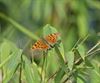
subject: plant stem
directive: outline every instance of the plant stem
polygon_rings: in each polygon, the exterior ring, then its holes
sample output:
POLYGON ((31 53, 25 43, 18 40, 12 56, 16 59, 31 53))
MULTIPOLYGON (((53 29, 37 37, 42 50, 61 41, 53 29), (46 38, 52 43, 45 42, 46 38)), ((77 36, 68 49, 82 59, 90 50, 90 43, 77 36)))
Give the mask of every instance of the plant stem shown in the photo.
POLYGON ((22 63, 20 66, 20 70, 19 79, 19 83, 22 83, 21 79, 22 75, 22 63))
POLYGON ((94 50, 99 44, 100 46, 100 42, 99 42, 91 48, 87 53, 87 54, 94 50))
POLYGON ((10 23, 15 26, 15 28, 22 32, 31 38, 37 40, 39 38, 37 36, 32 33, 32 32, 28 30, 24 27, 22 26, 18 23, 12 19, 8 16, 7 16, 2 13, 0 13, 0 17, 4 19, 10 23))
POLYGON ((59 70, 58 70, 48 78, 47 83, 49 82, 49 80, 55 76, 59 70))
POLYGON ((44 83, 44 79, 45 77, 44 72, 45 74, 45 67, 44 69, 46 57, 46 52, 44 52, 43 55, 43 62, 41 72, 41 83, 44 83))

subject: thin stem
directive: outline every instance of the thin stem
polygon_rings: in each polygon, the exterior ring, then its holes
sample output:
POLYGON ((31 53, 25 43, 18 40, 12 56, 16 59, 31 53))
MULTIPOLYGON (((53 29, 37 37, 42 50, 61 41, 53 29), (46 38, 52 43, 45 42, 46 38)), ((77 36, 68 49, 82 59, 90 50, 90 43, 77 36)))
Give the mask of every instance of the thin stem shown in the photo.
POLYGON ((90 35, 88 33, 83 40, 82 40, 80 44, 83 44, 87 39, 90 35))
POLYGON ((68 80, 72 75, 73 74, 69 74, 69 76, 61 83, 66 83, 68 80))
POLYGON ((20 70, 19 79, 19 83, 22 83, 21 79, 22 75, 22 63, 20 66, 20 70))
POLYGON ((73 47, 72 50, 75 48, 81 39, 80 37, 73 47))
POLYGON ((24 60, 23 59, 23 55, 21 55, 21 58, 20 69, 19 79, 19 83, 22 83, 21 79, 22 77, 22 69, 23 65, 22 67, 24 60))
POLYGON ((43 58, 43 62, 41 72, 41 82, 44 82, 44 72, 42 71, 45 71, 44 66, 45 66, 45 62, 46 56, 45 57, 46 53, 44 51, 43 58))
MULTIPOLYGON (((11 58, 13 55, 12 53, 11 55, 10 55, 1 63, 0 64, 0 68, 6 64, 11 58)), ((15 51, 15 53, 16 53, 16 52, 15 51)))
POLYGON ((87 54, 94 50, 99 44, 100 46, 100 42, 97 43, 97 44, 90 49, 87 53, 87 54))
POLYGON ((58 70, 48 78, 47 83, 49 82, 49 80, 55 76, 59 70, 58 70))
POLYGON ((90 55, 96 54, 94 53, 100 52, 100 48, 98 49, 97 49, 90 53, 88 53, 88 57, 90 55))
POLYGON ((37 36, 32 33, 32 32, 28 30, 24 27, 22 26, 18 23, 9 17, 5 15, 2 13, 0 13, 0 17, 4 19, 16 27, 13 28, 15 28, 22 32, 31 38, 37 40, 39 38, 37 36))
MULTIPOLYGON (((77 46, 81 39, 80 37, 73 47, 72 50, 77 46)), ((82 40, 80 44, 83 44, 89 36, 89 34, 87 35, 86 36, 83 41, 82 40)))

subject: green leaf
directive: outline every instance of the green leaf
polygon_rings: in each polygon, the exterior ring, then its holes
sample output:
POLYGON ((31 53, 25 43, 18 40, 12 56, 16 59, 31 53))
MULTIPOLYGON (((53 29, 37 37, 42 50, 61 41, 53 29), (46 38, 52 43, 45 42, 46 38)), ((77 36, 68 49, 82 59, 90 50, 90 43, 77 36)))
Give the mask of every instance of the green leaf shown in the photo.
POLYGON ((34 74, 34 79, 35 77, 34 81, 35 79, 35 83, 39 83, 41 79, 40 78, 39 69, 38 71, 38 67, 33 61, 32 67, 34 74))
POLYGON ((84 83, 84 81, 78 77, 77 78, 77 83, 84 83))
POLYGON ((61 83, 61 79, 63 78, 64 73, 65 73, 63 69, 61 68, 57 73, 55 79, 55 83, 61 83))
POLYGON ((55 47, 55 49, 60 59, 61 59, 65 62, 64 49, 62 42, 58 45, 60 46, 55 47))
POLYGON ((51 24, 48 24, 44 26, 43 29, 43 36, 47 36, 48 34, 57 33, 57 30, 53 27, 49 25, 51 24))
POLYGON ((98 71, 95 69, 93 69, 90 74, 91 75, 89 75, 92 82, 93 83, 99 83, 100 81, 100 71, 98 71))
POLYGON ((57 70, 60 66, 60 64, 58 64, 59 62, 57 58, 58 57, 53 55, 55 55, 55 50, 53 49, 48 52, 48 56, 45 58, 47 58, 47 62, 46 65, 47 63, 47 68, 46 68, 48 72, 47 71, 48 76, 51 76, 53 72, 54 74, 55 70, 56 72, 57 70))
MULTIPOLYGON (((57 47, 57 45, 54 47, 56 47, 56 51, 58 55, 58 57, 64 61, 65 61, 64 50, 64 48, 62 42, 60 42, 57 47)), ((44 25, 43 32, 43 36, 47 36, 49 34, 53 33, 57 33, 57 30, 53 27, 48 24, 45 26, 44 25)), ((57 41, 61 40, 61 37, 58 37, 59 40, 57 41)))
POLYGON ((88 72, 84 71, 84 69, 78 69, 76 73, 76 79, 77 83, 87 83, 87 80, 88 72))
POLYGON ((27 59, 27 57, 23 56, 23 59, 25 63, 23 63, 23 67, 24 69, 23 70, 27 83, 40 83, 38 82, 39 81, 39 78, 36 77, 33 69, 32 69, 32 67, 31 67, 32 65, 31 65, 31 62, 27 59), (37 79, 36 78, 37 78, 37 79), (38 79, 38 80, 37 79, 38 79))
POLYGON ((13 76, 16 70, 16 69, 21 61, 21 58, 22 50, 18 50, 11 55, 13 55, 6 65, 5 66, 4 68, 6 68, 5 71, 7 72, 4 72, 4 76, 3 83, 8 83, 9 81, 13 76))
POLYGON ((3 71, 3 83, 8 83, 12 77, 13 77, 16 70, 16 69, 21 61, 21 58, 22 50, 18 49, 13 43, 7 40, 3 40, 3 43, 1 44, 0 51, 1 62, 0 67, 2 67, 3 71))
POLYGON ((87 67, 89 67, 93 69, 94 68, 92 63, 91 62, 91 61, 86 58, 85 63, 87 67))
POLYGON ((3 44, 2 42, 0 49, 1 56, 0 54, 1 58, 1 62, 5 60, 11 53, 19 49, 11 42, 7 40, 3 40, 3 44))
POLYGON ((78 51, 83 60, 85 59, 86 51, 84 46, 80 44, 79 44, 77 48, 78 51))
POLYGON ((71 51, 67 53, 67 55, 68 67, 71 71, 72 70, 74 63, 74 52, 71 51))

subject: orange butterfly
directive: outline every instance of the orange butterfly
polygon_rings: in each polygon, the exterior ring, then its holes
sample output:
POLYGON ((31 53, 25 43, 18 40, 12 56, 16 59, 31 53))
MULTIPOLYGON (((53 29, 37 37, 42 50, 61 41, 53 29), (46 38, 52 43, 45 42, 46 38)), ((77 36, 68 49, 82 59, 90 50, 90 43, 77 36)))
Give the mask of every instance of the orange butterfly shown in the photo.
POLYGON ((44 51, 49 49, 54 46, 58 39, 59 33, 52 33, 54 34, 50 34, 43 38, 39 40, 33 45, 31 49, 34 50, 44 50, 44 51))

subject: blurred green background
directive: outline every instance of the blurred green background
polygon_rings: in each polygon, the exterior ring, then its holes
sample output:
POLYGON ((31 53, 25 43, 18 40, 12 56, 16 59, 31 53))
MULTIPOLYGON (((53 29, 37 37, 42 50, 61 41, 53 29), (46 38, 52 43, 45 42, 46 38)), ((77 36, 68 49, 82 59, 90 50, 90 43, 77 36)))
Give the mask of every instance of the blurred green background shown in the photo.
MULTIPOLYGON (((80 38, 84 39, 87 35, 90 35, 86 41, 85 44, 86 48, 88 49, 95 45, 99 40, 100 42, 100 0, 0 0, 0 45, 1 45, 4 39, 9 40, 9 41, 14 43, 18 48, 26 50, 29 49, 31 46, 32 42, 36 41, 41 36, 43 28, 46 24, 49 24, 57 29, 60 34, 61 32, 61 37, 64 48, 64 51, 67 52, 71 50, 71 49, 78 40, 80 38)), ((100 73, 99 76, 94 74, 93 73, 93 77, 91 73, 91 77, 87 78, 90 79, 85 83, 100 83, 100 73), (97 76, 97 78, 95 77, 97 76)), ((100 63, 98 62, 100 59, 96 55, 96 60, 99 66, 98 69, 98 73, 100 70, 100 63), (97 61, 97 57, 99 59, 97 61)), ((27 56, 31 56, 30 55, 28 51, 25 51, 24 55, 25 53, 27 56)), ((1 59, 0 61, 2 61, 1 59)))

